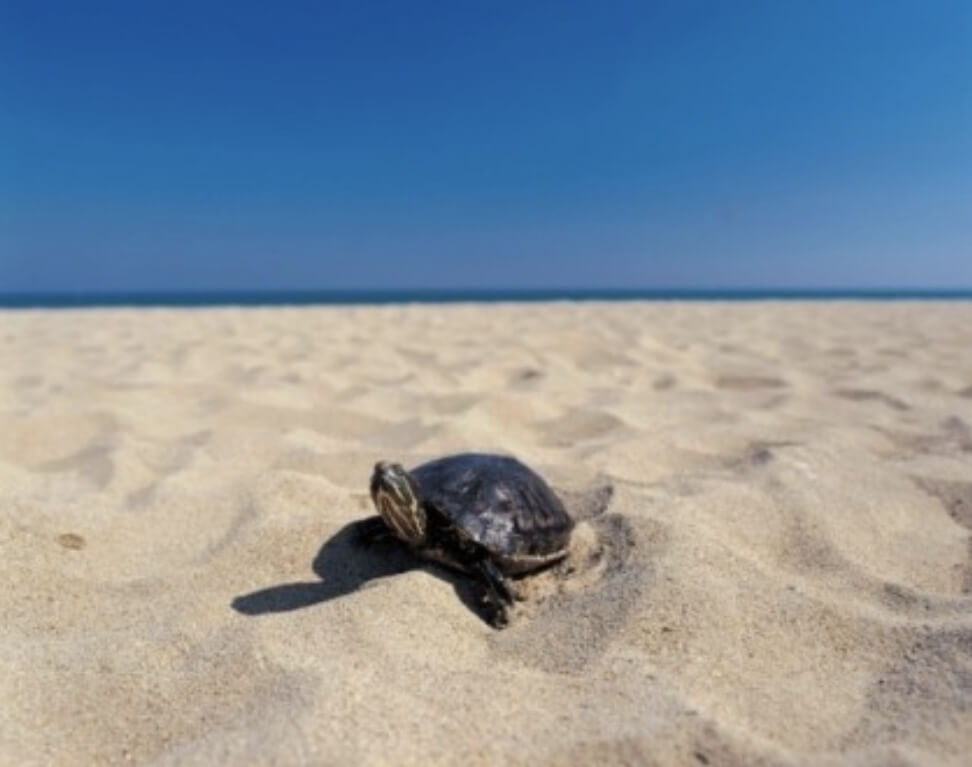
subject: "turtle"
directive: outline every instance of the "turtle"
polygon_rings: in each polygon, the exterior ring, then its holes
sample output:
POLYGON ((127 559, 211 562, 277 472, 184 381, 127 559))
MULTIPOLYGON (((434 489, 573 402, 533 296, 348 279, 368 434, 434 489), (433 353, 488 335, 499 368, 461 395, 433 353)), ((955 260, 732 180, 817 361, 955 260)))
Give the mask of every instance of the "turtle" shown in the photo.
POLYGON ((483 453, 463 453, 439 458, 406 471, 400 463, 380 461, 375 465, 370 484, 370 494, 379 516, 359 521, 357 540, 364 545, 389 536, 401 541, 418 556, 472 576, 481 583, 490 623, 497 629, 507 626, 513 601, 520 598, 510 579, 536 571, 562 560, 567 554, 574 522, 557 495, 539 474, 512 456, 483 453))

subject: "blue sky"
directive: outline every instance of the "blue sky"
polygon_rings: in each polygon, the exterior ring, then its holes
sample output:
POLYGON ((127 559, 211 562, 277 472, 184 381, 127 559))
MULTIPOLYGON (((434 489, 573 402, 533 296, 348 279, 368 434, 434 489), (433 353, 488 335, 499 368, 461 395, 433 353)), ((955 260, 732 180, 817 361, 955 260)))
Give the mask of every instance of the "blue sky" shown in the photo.
POLYGON ((972 287, 972 2, 790 2, 365 2, 34 2, 7 0, 0 7, 0 291, 53 290, 634 287, 972 287))

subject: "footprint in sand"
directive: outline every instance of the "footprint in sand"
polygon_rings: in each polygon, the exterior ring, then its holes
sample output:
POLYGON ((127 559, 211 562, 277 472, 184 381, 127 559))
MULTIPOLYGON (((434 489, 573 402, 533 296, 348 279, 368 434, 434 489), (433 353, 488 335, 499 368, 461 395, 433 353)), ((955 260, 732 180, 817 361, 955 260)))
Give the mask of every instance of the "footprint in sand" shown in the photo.
POLYGON ((532 388, 544 379, 544 374, 540 369, 529 367, 525 367, 515 371, 508 377, 508 387, 515 390, 532 388))
POLYGON ((910 633, 912 637, 883 670, 874 675, 864 698, 865 704, 859 723, 845 735, 845 741, 859 746, 868 743, 891 741, 902 732, 921 732, 933 729, 942 712, 967 712, 972 694, 972 677, 969 672, 972 662, 972 633, 966 628, 923 627, 910 633))
POLYGON ((572 445, 584 440, 594 439, 613 434, 626 426, 625 422, 613 414, 597 410, 574 410, 560 417, 539 424, 545 438, 545 443, 551 445, 572 445))
POLYGON ((106 488, 110 483, 115 473, 115 464, 114 460, 115 448, 109 444, 97 441, 66 457, 51 460, 37 466, 35 470, 46 473, 76 472, 88 480, 99 490, 106 488))
POLYGON ((79 550, 84 548, 86 544, 85 539, 80 535, 73 533, 64 533, 57 536, 56 541, 63 547, 70 550, 79 550))
POLYGON ((838 389, 833 392, 836 396, 853 401, 873 401, 882 403, 896 410, 902 411, 910 409, 910 406, 902 400, 879 391, 859 389, 838 389))
POLYGON ((964 420, 957 416, 951 416, 943 421, 938 432, 914 433, 882 428, 878 429, 907 454, 951 454, 956 452, 963 453, 972 452, 972 429, 964 420))
POLYGON ((967 544, 968 554, 962 578, 962 594, 972 594, 972 482, 943 480, 927 477, 913 477, 914 481, 925 491, 939 499, 949 515, 956 523, 969 530, 970 534, 967 544))
POLYGON ((721 375, 716 378, 715 385, 719 388, 740 391, 753 391, 767 389, 777 389, 787 387, 787 382, 780 378, 772 376, 752 375, 721 375))
POLYGON ((655 379, 652 384, 652 388, 656 391, 667 391, 673 389, 677 383, 676 377, 670 374, 663 374, 655 379))

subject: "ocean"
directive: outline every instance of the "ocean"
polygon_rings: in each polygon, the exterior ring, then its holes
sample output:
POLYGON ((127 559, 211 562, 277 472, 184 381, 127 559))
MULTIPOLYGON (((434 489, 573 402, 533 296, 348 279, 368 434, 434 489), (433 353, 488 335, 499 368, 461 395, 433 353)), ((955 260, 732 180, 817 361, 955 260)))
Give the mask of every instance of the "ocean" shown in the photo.
POLYGON ((775 300, 972 300, 972 289, 784 289, 775 289, 482 289, 332 290, 252 291, 41 292, 0 293, 0 309, 41 309, 119 307, 321 306, 328 305, 379 305, 413 303, 428 303, 584 301, 759 301, 775 300))

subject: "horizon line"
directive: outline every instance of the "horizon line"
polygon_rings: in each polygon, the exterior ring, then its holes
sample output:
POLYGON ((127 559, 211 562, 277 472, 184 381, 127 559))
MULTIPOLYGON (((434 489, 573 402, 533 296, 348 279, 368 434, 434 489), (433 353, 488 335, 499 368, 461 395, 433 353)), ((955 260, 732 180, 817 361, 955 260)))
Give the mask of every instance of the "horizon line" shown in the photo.
POLYGON ((582 301, 652 300, 656 301, 675 300, 700 301, 709 300, 750 301, 767 300, 895 300, 972 299, 972 287, 950 288, 874 287, 829 288, 762 287, 694 288, 675 287, 653 288, 464 288, 418 288, 228 289, 176 289, 0 291, 0 308, 15 309, 126 307, 166 307, 328 305, 423 303, 582 301))

